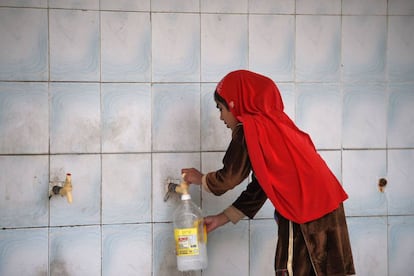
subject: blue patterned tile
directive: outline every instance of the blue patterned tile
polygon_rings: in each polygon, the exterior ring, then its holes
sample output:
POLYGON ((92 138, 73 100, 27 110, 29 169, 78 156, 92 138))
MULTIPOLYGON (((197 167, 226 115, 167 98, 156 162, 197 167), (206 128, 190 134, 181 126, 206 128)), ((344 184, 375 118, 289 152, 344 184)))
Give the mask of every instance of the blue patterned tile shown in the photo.
POLYGON ((391 2, 390 1, 384 0, 367 0, 363 1, 357 0, 345 0, 347 1, 342 1, 342 14, 347 15, 385 15, 387 12, 387 2, 391 2))
POLYGON ((0 83, 0 131, 2 135, 0 137, 0 153, 7 154, 36 153, 47 153, 49 148, 48 101, 48 88, 46 83, 11 83, 0 83))
POLYGON ((116 1, 110 0, 100 0, 100 9, 103 10, 112 10, 133 11, 150 11, 151 7, 151 0, 120 0, 116 1))
POLYGON ((299 14, 340 14, 341 10, 341 0, 296 0, 296 13, 299 14))
POLYGON ((115 223, 128 223, 147 222, 151 221, 151 193, 151 156, 148 154, 111 154, 102 156, 102 222, 106 224, 115 223))
POLYGON ((151 87, 147 84, 108 84, 106 83, 101 85, 102 95, 102 106, 101 110, 102 116, 102 152, 151 152, 151 87))
POLYGON ((357 217, 355 218, 348 218, 347 220, 350 238, 353 256, 356 273, 356 275, 395 275, 393 274, 388 274, 387 248, 387 221, 385 217, 357 217))
POLYGON ((203 276, 214 276, 218 275, 235 276, 249 276, 249 232, 248 221, 242 220, 236 225, 229 223, 215 230, 208 235, 208 268, 203 271, 203 276))
POLYGON ((246 13, 248 10, 248 0, 229 0, 225 1, 217 0, 210 0, 208 1, 200 1, 201 8, 201 12, 210 13, 208 12, 217 13, 246 13))
MULTIPOLYGON (((166 201, 163 200, 166 193, 166 185, 168 179, 175 179, 178 184, 181 180, 181 168, 200 168, 200 153, 153 153, 152 156, 152 205, 152 210, 153 222, 168 222, 172 221, 172 216, 180 201, 179 195, 173 195, 166 201)), ((196 205, 201 206, 200 201, 200 196, 201 190, 199 185, 190 185, 189 191, 193 201, 196 205)))
POLYGON ((151 0, 151 11, 156 12, 180 12, 178 13, 185 12, 194 12, 198 13, 200 10, 200 1, 196 0, 177 0, 173 1, 155 0, 151 0))
POLYGON ((200 150, 200 96, 199 85, 193 84, 154 84, 152 92, 152 116, 153 120, 152 127, 152 143, 153 151, 171 151, 196 150, 200 150))
POLYGON ((388 50, 387 55, 387 59, 388 79, 391 81, 404 81, 402 82, 410 81, 414 81, 414 56, 413 52, 414 46, 414 16, 390 16, 388 20, 388 41, 387 46, 388 50))
POLYGON ((379 191, 378 184, 379 179, 386 176, 386 150, 347 150, 343 152, 343 186, 350 198, 344 202, 347 210, 347 215, 356 216, 383 215, 387 215, 387 192, 384 193, 379 191))
POLYGON ((277 223, 272 218, 267 220, 252 220, 250 224, 250 260, 249 275, 274 275, 274 264, 278 233, 277 223))
POLYGON ((48 156, 44 155, 22 156, 0 156, 0 228, 29 227, 43 227, 48 225, 48 156))
POLYGON ((89 83, 50 83, 51 106, 50 117, 50 151, 53 153, 78 153, 83 152, 96 153, 100 151, 100 141, 101 137, 100 122, 100 97, 99 84, 89 83))
POLYGON ((273 79, 278 82, 285 81, 292 81, 294 78, 294 61, 295 19, 293 15, 251 15, 249 18, 249 69, 265 75, 273 79))
POLYGON ((298 127, 310 135, 315 145, 319 149, 339 149, 341 144, 341 124, 342 97, 339 86, 335 84, 325 84, 313 83, 311 84, 297 84, 296 89, 296 122, 298 127))
POLYGON ((248 19, 247 15, 229 14, 201 14, 201 80, 204 82, 219 82, 225 75, 231 71, 239 69, 247 69, 248 63, 248 19), (234 28, 230 28, 227 26, 238 26, 234 28))
POLYGON ((153 76, 153 81, 158 82, 196 82, 200 80, 200 15, 191 14, 156 13, 152 15, 152 52, 153 58, 152 62, 153 76))
POLYGON ((249 13, 255 13, 276 14, 294 14, 295 12, 295 0, 276 1, 272 0, 256 0, 254 1, 248 1, 249 7, 249 13))
POLYGON ((399 216, 393 217, 392 215, 389 219, 389 247, 388 259, 389 267, 389 275, 412 275, 414 272, 414 270, 411 264, 414 254, 414 241, 412 237, 414 226, 414 216, 399 216))
POLYGON ((49 2, 49 7, 51 8, 55 8, 76 9, 82 9, 86 10, 88 9, 92 9, 96 10, 99 9, 99 0, 52 0, 50 1, 49 2))
POLYGON ((75 276, 90 275, 101 275, 101 230, 100 226, 84 226, 82 227, 77 226, 73 227, 50 228, 50 241, 49 250, 50 262, 49 266, 50 270, 50 275, 71 275, 75 276))
POLYGON ((410 149, 403 150, 388 150, 388 183, 385 189, 389 199, 389 215, 414 215, 414 191, 412 188, 412 184, 413 184, 411 175, 412 171, 412 164, 414 164, 414 150, 410 149))
POLYGON ((102 275, 130 275, 151 276, 152 268, 151 269, 152 257, 152 228, 150 224, 134 224, 132 225, 106 225, 102 226, 102 275))
POLYGON ((400 148, 409 147, 414 147, 414 130, 413 126, 414 116, 414 102, 413 83, 391 83, 389 86, 388 120, 388 133, 387 142, 389 147, 402 147, 400 148))
POLYGON ((101 55, 102 59, 101 74, 103 81, 144 82, 149 81, 151 77, 151 28, 150 15, 146 13, 120 12, 101 12, 101 27, 102 31, 101 44, 101 55))
POLYGON ((228 146, 231 139, 231 130, 226 127, 226 126, 220 118, 220 113, 218 109, 214 100, 214 93, 216 86, 215 82, 214 84, 202 84, 201 89, 201 148, 203 151, 214 150, 220 150, 224 151, 228 146))
POLYGON ((0 230, 0 275, 40 275, 44 276, 48 275, 48 229, 44 228, 40 229, 24 229, 0 230))
POLYGON ((54 81, 98 81, 100 77, 99 26, 99 13, 96 11, 66 10, 61 9, 57 10, 50 10, 49 14, 50 50, 50 79, 54 81))
POLYGON ((387 24, 387 18, 384 16, 344 16, 342 19, 342 51, 343 79, 345 82, 366 81, 383 81, 385 78, 386 54, 387 24))
POLYGON ((362 83, 345 85, 344 88, 343 119, 343 148, 385 148, 386 144, 387 118, 387 100, 388 96, 385 85, 381 84, 363 84, 362 83))
POLYGON ((313 81, 334 82, 340 80, 340 74, 341 28, 341 16, 325 16, 303 15, 296 15, 296 81, 313 81))
POLYGON ((72 203, 68 203, 66 198, 56 195, 52 196, 50 200, 50 226, 57 226, 84 225, 101 223, 101 160, 100 155, 54 155, 50 157, 50 181, 64 181, 66 173, 72 173, 72 184, 73 188, 72 193, 73 200, 72 203))
POLYGON ((2 41, 0 45, 0 80, 31 81, 44 81, 48 79, 48 23, 47 11, 43 9, 7 8, 0 8, 0 36, 2 41))

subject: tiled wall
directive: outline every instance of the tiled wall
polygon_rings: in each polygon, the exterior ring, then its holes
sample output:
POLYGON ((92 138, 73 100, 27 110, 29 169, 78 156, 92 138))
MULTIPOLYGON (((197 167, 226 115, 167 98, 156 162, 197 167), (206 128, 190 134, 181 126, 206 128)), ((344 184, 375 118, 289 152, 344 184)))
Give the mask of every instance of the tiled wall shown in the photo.
MULTIPOLYGON (((219 168, 230 134, 220 120, 211 95, 216 83, 231 70, 245 68, 267 75, 277 82, 283 95, 286 111, 300 127, 311 135, 321 154, 343 184, 350 197, 345 204, 354 256, 358 275, 413 275, 414 239, 414 195, 412 171, 414 158, 414 0, 226 0, 124 0, 120 1, 102 0, 0 0, 0 275, 136 275, 177 276, 172 234, 171 216, 177 203, 174 199, 164 202, 164 182, 169 177, 179 177, 181 167, 196 167, 205 172, 219 168), (73 174, 73 204, 57 196, 48 199, 50 181, 64 178, 66 171, 73 174), (389 181, 382 194, 376 185, 382 176, 389 181)), ((244 220, 236 225, 229 224, 209 234, 209 267, 196 275, 256 276, 273 275, 273 259, 278 230, 272 218, 273 208, 268 202, 254 220, 244 220)), ((217 213, 230 204, 244 188, 247 182, 221 197, 215 197, 192 186, 193 199, 208 214, 217 213)))

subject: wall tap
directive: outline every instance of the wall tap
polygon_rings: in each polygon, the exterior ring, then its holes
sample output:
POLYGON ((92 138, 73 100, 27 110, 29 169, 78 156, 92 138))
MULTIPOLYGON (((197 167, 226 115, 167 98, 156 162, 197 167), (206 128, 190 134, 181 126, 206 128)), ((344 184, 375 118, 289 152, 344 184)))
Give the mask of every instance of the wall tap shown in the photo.
MULTIPOLYGON (((67 172, 65 182, 64 181, 63 186, 58 185, 54 185, 52 188, 52 192, 55 196, 56 195, 66 196, 68 203, 72 203, 73 199, 72 194, 72 187, 71 174, 67 172)), ((50 194, 49 198, 49 200, 51 196, 50 194)))
POLYGON ((166 193, 164 197, 164 202, 166 202, 172 193, 173 194, 188 194, 189 184, 183 180, 182 179, 180 183, 175 183, 179 181, 168 178, 167 181, 166 189, 166 193))

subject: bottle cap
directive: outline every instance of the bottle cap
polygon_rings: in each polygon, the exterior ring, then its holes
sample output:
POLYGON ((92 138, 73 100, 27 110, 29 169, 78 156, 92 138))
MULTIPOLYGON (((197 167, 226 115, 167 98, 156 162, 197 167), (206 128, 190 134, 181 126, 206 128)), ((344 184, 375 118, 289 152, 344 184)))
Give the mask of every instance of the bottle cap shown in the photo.
POLYGON ((181 200, 187 200, 191 199, 191 195, 189 194, 182 194, 181 196, 181 200))

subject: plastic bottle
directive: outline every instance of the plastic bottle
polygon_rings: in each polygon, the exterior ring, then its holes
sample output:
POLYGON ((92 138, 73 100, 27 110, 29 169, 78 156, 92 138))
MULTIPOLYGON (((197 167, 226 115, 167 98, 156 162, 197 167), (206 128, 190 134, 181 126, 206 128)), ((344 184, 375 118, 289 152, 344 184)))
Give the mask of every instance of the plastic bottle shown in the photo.
POLYGON ((191 197, 188 193, 181 194, 181 201, 174 213, 173 223, 174 227, 174 235, 176 247, 177 267, 179 271, 184 271, 199 270, 207 268, 207 234, 201 210, 199 207, 192 202, 191 197))

